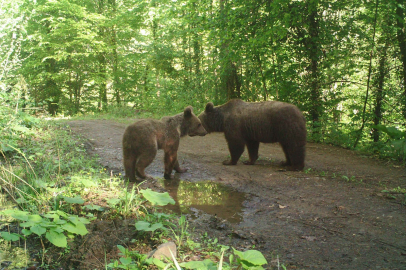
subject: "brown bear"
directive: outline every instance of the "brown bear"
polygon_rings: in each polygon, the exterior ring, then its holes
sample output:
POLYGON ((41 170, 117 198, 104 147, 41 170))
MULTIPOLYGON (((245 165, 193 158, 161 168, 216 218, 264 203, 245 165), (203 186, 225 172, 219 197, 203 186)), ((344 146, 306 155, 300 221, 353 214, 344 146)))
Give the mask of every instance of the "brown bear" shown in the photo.
POLYGON ((279 142, 283 149, 286 159, 283 165, 288 166, 288 170, 302 170, 304 167, 306 136, 307 132, 305 119, 301 111, 294 105, 282 102, 275 101, 253 102, 247 102, 237 99, 233 99, 222 105, 214 107, 213 103, 207 103, 205 110, 198 116, 207 132, 224 132, 232 160, 223 161, 223 165, 235 165, 244 151, 245 145, 247 146, 249 157, 249 161, 243 163, 249 165, 253 165, 258 158, 259 143, 270 143, 279 142))
POLYGON ((177 158, 177 154, 180 138, 187 135, 192 136, 203 136, 207 134, 200 121, 193 111, 192 106, 185 107, 184 112, 171 117, 164 117, 159 120, 153 119, 146 119, 140 120, 128 126, 124 133, 122 142, 123 148, 123 160, 125 171, 125 177, 132 181, 136 181, 136 176, 142 179, 146 179, 145 168, 151 164, 155 157, 158 149, 164 149, 164 164, 165 166, 164 179, 170 179, 173 168, 177 172, 181 173, 186 171, 186 169, 181 169, 177 158))

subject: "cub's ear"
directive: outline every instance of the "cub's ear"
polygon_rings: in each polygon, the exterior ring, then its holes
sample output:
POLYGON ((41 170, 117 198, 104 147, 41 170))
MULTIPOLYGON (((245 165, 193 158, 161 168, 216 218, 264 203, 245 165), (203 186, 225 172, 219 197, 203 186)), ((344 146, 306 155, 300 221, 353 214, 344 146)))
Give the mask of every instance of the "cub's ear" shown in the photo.
POLYGON ((205 112, 210 112, 214 110, 214 104, 211 102, 210 102, 206 104, 205 112))
POLYGON ((184 111, 184 117, 190 117, 192 114, 193 110, 192 106, 189 106, 185 108, 184 111))

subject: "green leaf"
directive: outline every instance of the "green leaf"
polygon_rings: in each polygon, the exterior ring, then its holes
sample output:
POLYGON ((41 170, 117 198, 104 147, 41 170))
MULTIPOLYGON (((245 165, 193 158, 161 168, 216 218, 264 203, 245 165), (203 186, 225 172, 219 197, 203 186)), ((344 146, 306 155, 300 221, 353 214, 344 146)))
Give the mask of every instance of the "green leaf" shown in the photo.
POLYGON ((142 193, 145 198, 146 199, 154 205, 163 206, 170 204, 174 205, 176 203, 175 202, 171 196, 166 192, 164 193, 159 193, 151 190, 151 189, 147 189, 145 190, 141 190, 140 193, 142 193))
POLYGON ((113 207, 115 206, 122 201, 120 200, 122 199, 115 198, 107 200, 107 203, 111 206, 109 207, 113 207))
POLYGON ((43 219, 40 215, 29 215, 28 217, 28 221, 30 222, 37 223, 41 223, 43 219))
POLYGON ((69 222, 61 226, 61 228, 71 233, 76 234, 82 235, 82 236, 87 234, 88 232, 84 224, 80 222, 79 221, 76 225, 72 223, 69 222))
POLYGON ((123 255, 125 255, 126 251, 125 247, 121 246, 122 245, 117 245, 117 247, 122 254, 123 255))
POLYGON ((28 221, 28 219, 29 213, 24 211, 10 209, 2 212, 4 214, 12 217, 18 220, 24 221, 28 221))
POLYGON ((119 259, 122 264, 124 265, 128 265, 132 263, 132 262, 131 258, 123 258, 123 257, 119 259))
POLYGON ((20 231, 26 236, 28 236, 32 234, 32 231, 31 230, 23 229, 20 231))
POLYGON ((216 270, 217 268, 216 264, 212 261, 208 259, 207 259, 203 261, 193 261, 181 263, 179 265, 187 269, 207 270, 216 270))
POLYGON ((257 266, 263 265, 268 263, 267 262, 265 258, 261 252, 254 250, 249 250, 244 252, 240 252, 240 251, 234 249, 234 252, 242 261, 249 262, 247 263, 257 266))
POLYGON ((68 197, 64 197, 65 202, 73 204, 83 204, 85 201, 80 197, 82 196, 77 196, 73 198, 68 197))
POLYGON ((54 230, 50 230, 50 231, 46 233, 46 238, 53 244, 58 247, 67 247, 67 241, 66 236, 62 233, 55 232, 54 230))
POLYGON ((39 236, 40 236, 46 232, 46 228, 42 227, 44 226, 38 225, 34 225, 36 226, 32 226, 30 229, 31 231, 39 236))
POLYGON ((136 229, 140 231, 150 231, 152 232, 158 229, 163 229, 164 227, 162 223, 158 223, 152 224, 146 221, 137 221, 135 225, 136 229))
POLYGON ((18 234, 6 232, 1 232, 0 234, 2 238, 3 238, 8 241, 16 241, 20 239, 20 236, 18 234))
POLYGON ((158 269, 164 269, 167 265, 167 263, 165 263, 162 261, 156 258, 149 258, 144 261, 148 264, 154 264, 160 268, 158 269))

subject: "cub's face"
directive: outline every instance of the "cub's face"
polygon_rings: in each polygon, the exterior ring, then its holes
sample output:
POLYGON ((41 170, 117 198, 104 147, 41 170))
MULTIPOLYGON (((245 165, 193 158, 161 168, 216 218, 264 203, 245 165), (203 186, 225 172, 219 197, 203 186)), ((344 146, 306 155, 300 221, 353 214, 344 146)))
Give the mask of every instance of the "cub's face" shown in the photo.
POLYGON ((194 114, 191 108, 192 107, 187 107, 184 112, 184 116, 188 130, 188 135, 191 136, 205 136, 207 133, 206 129, 203 126, 201 122, 198 117, 194 114))

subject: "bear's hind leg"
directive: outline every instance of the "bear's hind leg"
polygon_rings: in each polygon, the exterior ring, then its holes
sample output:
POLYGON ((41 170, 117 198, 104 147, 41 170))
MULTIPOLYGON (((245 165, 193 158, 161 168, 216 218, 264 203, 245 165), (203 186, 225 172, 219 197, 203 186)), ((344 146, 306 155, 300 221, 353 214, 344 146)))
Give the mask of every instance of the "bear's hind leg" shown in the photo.
POLYGON ((187 169, 183 168, 180 167, 179 162, 177 159, 175 163, 174 170, 178 173, 183 173, 187 171, 187 169))
POLYGON ((130 153, 128 150, 125 154, 124 152, 124 162, 125 176, 130 182, 134 182, 136 181, 135 176, 135 169, 136 157, 134 153, 130 153))
POLYGON ((259 142, 255 141, 249 141, 247 142, 247 146, 249 157, 249 161, 242 162, 246 165, 254 165, 256 161, 258 158, 258 156, 259 142))
POLYGON ((288 170, 297 171, 303 170, 304 166, 305 152, 305 146, 285 146, 287 145, 281 147, 283 147, 284 154, 285 152, 286 162, 282 165, 287 166, 288 166, 288 170))
POLYGON ((157 151, 157 149, 155 148, 151 148, 150 150, 146 150, 145 153, 144 153, 138 157, 138 160, 135 167, 136 167, 136 175, 142 179, 148 178, 145 172, 145 168, 147 168, 153 161, 156 155, 157 151))

